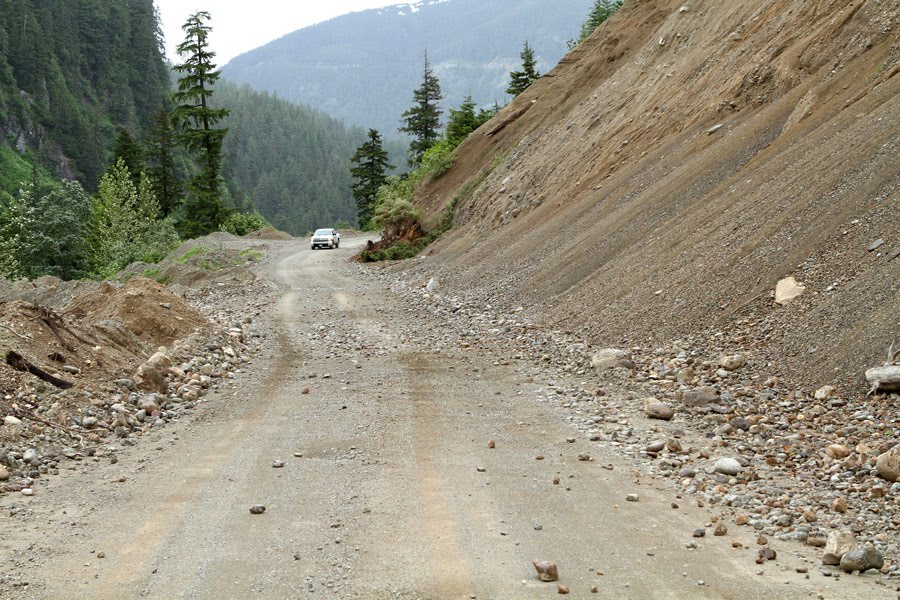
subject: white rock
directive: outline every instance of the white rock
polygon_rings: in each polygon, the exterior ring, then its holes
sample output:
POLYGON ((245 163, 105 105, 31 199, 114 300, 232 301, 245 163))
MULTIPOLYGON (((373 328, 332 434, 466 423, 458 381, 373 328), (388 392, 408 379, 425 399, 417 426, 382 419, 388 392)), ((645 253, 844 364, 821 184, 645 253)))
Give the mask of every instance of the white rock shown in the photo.
POLYGON ((439 281, 435 278, 431 278, 427 284, 426 289, 429 293, 433 293, 439 289, 439 281))
POLYGON ((823 554, 823 564, 828 565, 839 565, 843 555, 857 547, 855 536, 852 532, 846 531, 832 531, 828 536, 823 554))
POLYGON ((805 287, 797 282, 793 277, 788 277, 779 281, 776 286, 775 295, 775 303, 781 305, 786 305, 794 300, 805 292, 805 287))
POLYGON ((11 415, 4 418, 4 424, 11 426, 18 426, 22 424, 21 420, 11 415))
POLYGON ((628 353, 619 349, 607 348, 598 351, 593 355, 591 363, 592 368, 596 371, 600 371, 613 368, 624 368, 633 369, 634 367, 631 357, 628 353))
POLYGON ((740 473, 742 469, 740 462, 733 458, 721 458, 716 461, 714 468, 716 472, 731 476, 734 476, 740 473))
POLYGON ((826 400, 832 397, 832 396, 836 390, 834 386, 827 385, 823 386, 816 390, 814 396, 816 400, 826 400))

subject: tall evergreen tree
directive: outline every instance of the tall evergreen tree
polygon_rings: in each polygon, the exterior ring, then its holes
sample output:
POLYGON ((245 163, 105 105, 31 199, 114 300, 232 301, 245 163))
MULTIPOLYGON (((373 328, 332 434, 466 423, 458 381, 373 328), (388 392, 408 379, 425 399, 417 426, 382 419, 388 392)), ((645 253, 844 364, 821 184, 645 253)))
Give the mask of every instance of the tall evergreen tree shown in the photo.
POLYGON ((189 193, 185 203, 181 227, 183 234, 188 237, 197 237, 217 230, 229 212, 223 202, 221 185, 222 145, 228 128, 213 128, 217 123, 228 115, 229 111, 223 108, 212 108, 209 104, 209 99, 213 94, 213 86, 221 75, 212 61, 216 54, 209 50, 210 16, 208 12, 201 11, 190 16, 182 27, 186 35, 185 41, 178 45, 177 52, 185 61, 173 68, 181 75, 178 84, 178 90, 173 95, 173 101, 176 107, 173 113, 173 121, 178 129, 180 143, 198 159, 200 170, 188 183, 189 193))
POLYGON ((595 29, 603 23, 623 5, 624 0, 595 0, 594 4, 589 14, 582 27, 581 33, 578 42, 582 42, 593 33, 595 29))
POLYGON ((454 146, 458 145, 473 131, 478 127, 477 120, 476 105, 470 94, 465 97, 463 102, 458 109, 450 109, 445 134, 445 138, 454 146))
POLYGON ((414 93, 414 105, 402 114, 402 120, 404 124, 399 130, 413 136, 409 149, 409 166, 415 166, 420 162, 424 153, 438 140, 438 132, 441 126, 440 119, 442 112, 438 104, 443 98, 439 81, 434 75, 430 67, 426 50, 424 60, 424 72, 422 84, 414 93))
POLYGON ((160 109, 157 113, 151 126, 146 144, 146 153, 149 165, 147 173, 159 204, 162 216, 169 216, 181 205, 183 189, 177 175, 175 163, 175 136, 170 115, 166 109, 160 109))
POLYGON ((139 184, 141 174, 146 171, 146 167, 144 157, 144 150, 125 127, 120 127, 113 149, 113 159, 112 164, 116 164, 121 159, 124 163, 132 177, 132 180, 135 185, 139 184))
POLYGON ((510 76, 511 80, 506 92, 514 97, 518 96, 536 80, 541 76, 536 70, 536 63, 533 50, 530 47, 527 41, 525 41, 520 57, 523 62, 521 71, 514 71, 510 72, 510 76))
POLYGON ((373 216, 374 205, 378 189, 387 182, 386 170, 395 168, 388 162, 388 153, 384 150, 382 139, 378 131, 374 129, 369 129, 367 137, 367 141, 357 149, 350 161, 358 165, 351 168, 351 174, 355 180, 352 186, 352 192, 357 204, 357 218, 360 226, 365 227, 373 216))

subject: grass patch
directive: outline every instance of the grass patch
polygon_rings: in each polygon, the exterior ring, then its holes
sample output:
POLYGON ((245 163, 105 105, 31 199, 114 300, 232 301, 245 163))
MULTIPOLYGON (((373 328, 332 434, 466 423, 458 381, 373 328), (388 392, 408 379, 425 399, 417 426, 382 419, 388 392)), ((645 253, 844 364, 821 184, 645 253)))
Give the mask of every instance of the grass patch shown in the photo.
POLYGON ((258 262, 262 260, 265 256, 263 252, 256 250, 248 248, 240 251, 239 256, 243 259, 250 262, 258 262))
POLYGON ((184 255, 174 260, 175 263, 183 265, 185 264, 193 258, 207 253, 211 251, 210 249, 202 246, 197 246, 187 251, 184 255))

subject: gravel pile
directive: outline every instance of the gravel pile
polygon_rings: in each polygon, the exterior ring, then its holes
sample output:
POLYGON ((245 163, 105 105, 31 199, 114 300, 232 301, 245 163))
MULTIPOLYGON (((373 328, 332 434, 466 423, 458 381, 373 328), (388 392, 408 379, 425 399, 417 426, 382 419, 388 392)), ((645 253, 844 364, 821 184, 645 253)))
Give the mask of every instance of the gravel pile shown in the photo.
POLYGON ((631 459, 646 477, 671 488, 676 499, 689 497, 737 525, 731 531, 824 547, 829 535, 844 532, 857 546, 886 559, 875 568, 892 577, 900 577, 900 483, 897 470, 900 459, 900 395, 883 393, 866 397, 864 385, 851 397, 826 384, 816 390, 805 390, 767 374, 769 365, 757 360, 751 339, 716 330, 659 347, 593 348, 573 332, 550 329, 530 319, 524 307, 498 308, 498 297, 482 291, 444 295, 437 278, 422 273, 393 275, 387 270, 379 274, 414 312, 423 313, 440 323, 440 333, 433 334, 435 347, 452 344, 493 353, 497 364, 515 364, 544 388, 537 400, 562 407, 570 421, 599 447, 613 450, 631 459))

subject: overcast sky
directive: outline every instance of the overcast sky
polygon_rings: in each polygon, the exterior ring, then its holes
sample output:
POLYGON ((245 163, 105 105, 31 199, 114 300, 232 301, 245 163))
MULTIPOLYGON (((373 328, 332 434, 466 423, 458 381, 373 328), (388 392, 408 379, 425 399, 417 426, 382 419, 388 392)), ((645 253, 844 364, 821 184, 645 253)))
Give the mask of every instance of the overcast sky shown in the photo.
POLYGON ((377 0, 297 0, 292 2, 283 0, 155 0, 160 12, 166 43, 167 54, 173 62, 178 62, 174 49, 185 37, 181 28, 188 16, 198 11, 210 12, 212 31, 210 37, 211 49, 217 54, 216 62, 220 67, 236 56, 296 30, 351 12, 404 3, 398 0, 391 1, 377 0))

